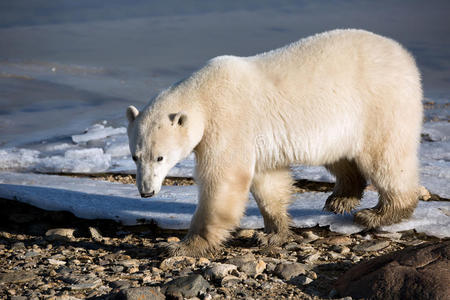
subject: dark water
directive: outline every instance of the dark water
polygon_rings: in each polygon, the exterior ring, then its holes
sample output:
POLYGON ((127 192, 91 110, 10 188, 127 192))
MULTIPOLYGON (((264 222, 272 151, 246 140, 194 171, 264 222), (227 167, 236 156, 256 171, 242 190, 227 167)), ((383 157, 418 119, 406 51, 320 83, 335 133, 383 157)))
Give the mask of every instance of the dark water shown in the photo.
POLYGON ((123 112, 128 104, 143 106, 158 90, 186 76, 212 57, 223 54, 250 55, 275 48, 315 33, 336 28, 362 28, 396 39, 411 51, 416 58, 422 73, 426 96, 441 105, 431 113, 445 118, 448 114, 445 105, 450 100, 450 1, 249 1, 166 1, 112 0, 54 1, 50 0, 24 1, 0 1, 0 146, 11 146, 79 132, 94 122, 105 119, 115 124, 124 124, 123 112))

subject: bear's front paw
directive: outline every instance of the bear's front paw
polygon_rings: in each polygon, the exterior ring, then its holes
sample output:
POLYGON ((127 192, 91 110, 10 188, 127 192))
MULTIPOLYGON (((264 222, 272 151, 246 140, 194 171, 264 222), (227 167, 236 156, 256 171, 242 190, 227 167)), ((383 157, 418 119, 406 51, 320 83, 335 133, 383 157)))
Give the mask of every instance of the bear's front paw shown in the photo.
POLYGON ((259 246, 280 246, 287 242, 293 237, 293 233, 289 230, 284 231, 272 233, 256 232, 255 233, 253 237, 256 241, 259 246))
POLYGON ((180 242, 171 244, 166 247, 165 255, 170 256, 187 256, 194 257, 211 256, 216 249, 217 251, 218 246, 214 247, 204 239, 200 237, 196 237, 192 238, 187 238, 180 242))
POLYGON ((359 205, 360 200, 355 197, 339 197, 331 195, 327 198, 324 208, 322 210, 332 212, 338 214, 350 213, 355 207, 359 205))

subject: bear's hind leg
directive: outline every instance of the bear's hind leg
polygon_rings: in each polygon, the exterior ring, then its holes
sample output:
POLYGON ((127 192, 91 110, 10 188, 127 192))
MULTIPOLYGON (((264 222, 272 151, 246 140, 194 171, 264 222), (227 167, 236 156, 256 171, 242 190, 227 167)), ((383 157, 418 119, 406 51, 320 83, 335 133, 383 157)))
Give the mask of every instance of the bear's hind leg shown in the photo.
POLYGON ((329 196, 323 210, 341 214, 345 213, 349 213, 357 206, 358 206, 363 195, 364 190, 366 186, 366 180, 359 170, 358 167, 354 161, 344 159, 332 164, 325 166, 332 174, 336 176, 336 183, 332 194, 329 196))
POLYGON ((244 212, 248 196, 251 180, 251 173, 246 171, 230 170, 223 170, 220 176, 209 175, 203 174, 203 178, 199 185, 199 203, 195 213, 191 221, 190 227, 187 235, 181 242, 170 245, 168 251, 170 255, 175 256, 185 255, 195 257, 207 255, 218 249, 229 236, 231 231, 237 226, 244 212))
POLYGON ((284 169, 268 171, 255 174, 252 182, 251 191, 257 203, 264 220, 265 234, 260 234, 256 237, 262 245, 280 245, 284 243, 291 234, 289 227, 290 218, 287 212, 287 207, 291 201, 291 197, 293 190, 293 184, 289 169, 284 169))
POLYGON ((400 154, 391 160, 378 163, 370 176, 370 179, 377 189, 379 194, 379 202, 374 208, 361 210, 355 214, 354 221, 368 228, 376 228, 382 226, 390 225, 411 217, 417 205, 419 193, 417 158, 414 151, 409 154, 400 154))

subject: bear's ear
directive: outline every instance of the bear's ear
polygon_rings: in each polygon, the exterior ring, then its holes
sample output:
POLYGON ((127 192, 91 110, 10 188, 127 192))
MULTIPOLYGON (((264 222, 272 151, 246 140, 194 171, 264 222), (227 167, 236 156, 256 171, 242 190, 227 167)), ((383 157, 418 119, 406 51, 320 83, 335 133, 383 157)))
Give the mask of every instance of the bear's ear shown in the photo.
POLYGON ((139 112, 134 106, 130 106, 127 108, 126 115, 129 123, 131 123, 135 120, 139 113, 139 112))
POLYGON ((171 120, 172 124, 172 126, 177 124, 179 126, 184 126, 186 122, 187 118, 187 115, 183 112, 179 112, 175 114, 169 114, 169 119, 171 120))

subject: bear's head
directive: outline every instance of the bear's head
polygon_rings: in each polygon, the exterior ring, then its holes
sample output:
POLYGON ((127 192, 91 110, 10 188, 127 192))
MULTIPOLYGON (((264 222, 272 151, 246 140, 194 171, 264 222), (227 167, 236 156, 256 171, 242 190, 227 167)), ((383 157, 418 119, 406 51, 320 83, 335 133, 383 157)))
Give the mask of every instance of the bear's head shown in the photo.
POLYGON ((129 124, 128 129, 129 145, 132 157, 135 162, 137 167, 136 182, 138 189, 142 197, 150 197, 156 194, 160 191, 163 180, 171 168, 182 159, 189 155, 195 146, 192 137, 191 121, 185 112, 164 112, 160 109, 156 109, 149 107, 140 112, 133 106, 129 106, 126 113, 129 124))

